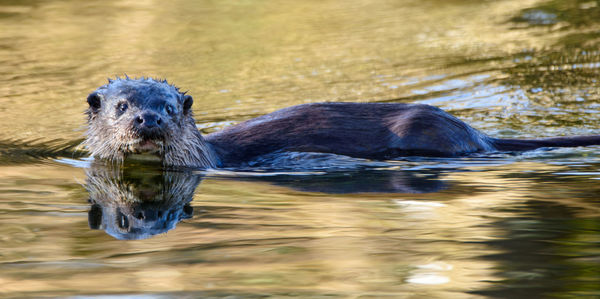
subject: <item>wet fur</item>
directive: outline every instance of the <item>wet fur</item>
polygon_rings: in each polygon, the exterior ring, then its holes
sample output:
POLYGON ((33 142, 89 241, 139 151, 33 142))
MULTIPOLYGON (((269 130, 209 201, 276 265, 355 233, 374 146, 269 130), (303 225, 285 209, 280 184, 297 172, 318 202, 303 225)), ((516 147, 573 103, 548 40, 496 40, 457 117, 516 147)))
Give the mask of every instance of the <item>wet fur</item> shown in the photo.
POLYGON ((425 105, 370 103, 316 103, 289 107, 239 124, 206 136, 206 140, 215 147, 222 160, 234 164, 249 160, 257 156, 276 151, 313 152, 334 153, 353 157, 375 159, 389 159, 401 156, 413 155, 428 156, 449 156, 493 150, 486 136, 480 133, 463 122, 437 108, 425 105))
POLYGON ((287 108, 240 123, 204 137, 197 130, 191 109, 192 98, 166 82, 149 78, 133 79, 114 79, 88 96, 88 129, 85 144, 93 156, 114 161, 121 161, 128 155, 135 152, 135 143, 139 138, 139 133, 132 129, 135 114, 147 111, 161 115, 166 121, 164 130, 155 137, 160 146, 157 153, 165 165, 199 168, 232 167, 243 165, 263 155, 281 152, 308 152, 329 153, 367 159, 391 159, 403 156, 436 156, 449 157, 481 152, 530 150, 542 147, 568 147, 600 144, 600 136, 578 136, 528 140, 512 139, 498 139, 487 136, 462 121, 438 108, 420 104, 363 103, 323 103, 305 104, 287 108), (126 116, 115 114, 115 109, 121 101, 127 101, 132 107, 126 116), (171 115, 165 114, 164 106, 174 104, 178 113, 171 115))
POLYGON ((185 93, 180 92, 178 88, 163 81, 158 81, 150 78, 134 79, 127 78, 123 79, 117 78, 104 85, 88 96, 88 102, 90 106, 86 111, 88 118, 88 127, 84 145, 90 152, 92 156, 115 162, 122 162, 127 155, 135 153, 134 142, 140 138, 132 127, 133 117, 125 117, 114 112, 115 106, 121 102, 128 102, 133 110, 132 115, 145 109, 157 109, 162 101, 168 99, 177 105, 177 110, 183 112, 166 122, 164 131, 158 152, 165 165, 189 166, 208 168, 217 167, 218 160, 213 151, 206 143, 197 129, 195 123, 191 109, 183 113, 185 93), (95 101, 99 101, 99 108, 92 105, 95 101))

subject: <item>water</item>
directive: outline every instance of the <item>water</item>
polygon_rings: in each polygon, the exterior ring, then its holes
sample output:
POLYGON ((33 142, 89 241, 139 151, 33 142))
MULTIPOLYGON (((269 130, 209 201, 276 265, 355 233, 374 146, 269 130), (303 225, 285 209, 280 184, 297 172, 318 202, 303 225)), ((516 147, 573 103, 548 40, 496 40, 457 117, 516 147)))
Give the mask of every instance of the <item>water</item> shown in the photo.
POLYGON ((0 1, 0 237, 0 297, 85 297, 330 298, 491 298, 600 297, 600 157, 596 147, 534 151, 516 155, 487 155, 456 159, 410 159, 383 161, 313 159, 312 169, 164 172, 140 161, 120 169, 91 161, 77 148, 85 129, 85 96, 109 77, 128 75, 167 78, 195 97, 194 109, 200 130, 208 133, 240 121, 295 104, 325 101, 416 102, 439 106, 493 136, 519 138, 579 134, 600 134, 600 93, 597 87, 600 70, 600 4, 596 1, 385 1, 0 1))

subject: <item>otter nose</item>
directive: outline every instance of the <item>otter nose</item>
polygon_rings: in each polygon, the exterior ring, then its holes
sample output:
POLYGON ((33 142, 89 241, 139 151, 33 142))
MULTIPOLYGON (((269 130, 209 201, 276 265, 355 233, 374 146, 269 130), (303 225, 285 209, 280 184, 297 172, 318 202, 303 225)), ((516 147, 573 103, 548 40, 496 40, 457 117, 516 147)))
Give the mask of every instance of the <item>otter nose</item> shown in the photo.
POLYGON ((150 113, 146 112, 139 115, 135 118, 136 125, 140 127, 147 128, 161 127, 163 122, 159 115, 158 115, 154 113, 150 113))

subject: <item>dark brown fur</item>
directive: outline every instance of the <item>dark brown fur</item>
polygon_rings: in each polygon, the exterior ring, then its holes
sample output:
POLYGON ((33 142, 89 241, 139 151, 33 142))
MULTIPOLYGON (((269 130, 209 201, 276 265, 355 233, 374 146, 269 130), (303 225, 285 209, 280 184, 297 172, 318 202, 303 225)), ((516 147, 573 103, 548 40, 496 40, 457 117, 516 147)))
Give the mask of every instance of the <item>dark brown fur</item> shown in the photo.
POLYGON ((354 157, 376 159, 389 159, 401 156, 413 155, 428 156, 452 156, 484 151, 493 150, 486 137, 463 122, 435 107, 424 105, 395 104, 345 103, 316 103, 290 107, 239 124, 206 136, 206 141, 216 148, 218 155, 225 161, 236 163, 246 161, 254 157, 275 151, 312 152, 334 153, 354 157))

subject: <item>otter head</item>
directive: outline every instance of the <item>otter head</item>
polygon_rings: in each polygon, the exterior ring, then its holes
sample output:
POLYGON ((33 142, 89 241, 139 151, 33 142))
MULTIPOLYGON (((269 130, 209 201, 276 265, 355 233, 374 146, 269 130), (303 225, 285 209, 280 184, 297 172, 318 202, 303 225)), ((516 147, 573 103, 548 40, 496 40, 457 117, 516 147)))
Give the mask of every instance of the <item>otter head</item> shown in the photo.
POLYGON ((159 157, 165 165, 172 166, 201 167, 206 168, 215 166, 216 160, 212 151, 204 141, 196 127, 191 108, 193 101, 192 97, 183 93, 176 87, 163 80, 157 80, 150 78, 133 79, 129 78, 117 78, 102 86, 88 96, 87 101, 90 106, 87 110, 88 120, 88 127, 86 139, 84 143, 93 156, 103 159, 120 162, 132 154, 151 154, 159 157))

